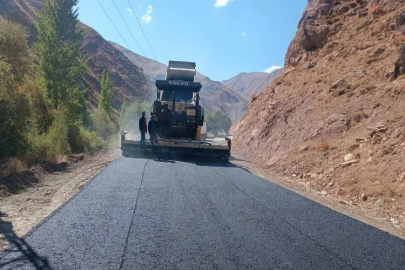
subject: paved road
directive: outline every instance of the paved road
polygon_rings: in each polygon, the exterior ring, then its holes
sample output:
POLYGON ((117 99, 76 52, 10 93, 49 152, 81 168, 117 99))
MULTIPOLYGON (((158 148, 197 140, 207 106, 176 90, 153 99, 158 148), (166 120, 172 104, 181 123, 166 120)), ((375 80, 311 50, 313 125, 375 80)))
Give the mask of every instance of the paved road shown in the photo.
POLYGON ((405 241, 378 230, 331 210, 231 165, 224 165, 175 161, 160 161, 142 159, 120 158, 105 169, 77 195, 27 236, 19 241, 0 256, 0 269, 200 269, 405 269, 405 241))

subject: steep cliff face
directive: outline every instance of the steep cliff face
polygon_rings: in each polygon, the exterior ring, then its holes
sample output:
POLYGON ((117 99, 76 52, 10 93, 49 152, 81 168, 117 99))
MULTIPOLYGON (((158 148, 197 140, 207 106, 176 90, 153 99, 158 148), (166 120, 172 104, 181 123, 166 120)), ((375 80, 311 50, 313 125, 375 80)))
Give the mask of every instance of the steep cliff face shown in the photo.
MULTIPOLYGON (((88 90, 86 97, 94 107, 99 99, 101 76, 103 69, 107 68, 111 73, 115 90, 113 105, 115 109, 119 110, 122 102, 126 99, 133 100, 151 100, 153 96, 152 85, 141 69, 136 65, 125 57, 123 53, 116 49, 92 28, 80 23, 79 27, 86 31, 82 47, 82 52, 88 59, 89 71, 83 80, 84 85, 88 90)), ((0 1, 0 16, 5 19, 22 24, 30 32, 30 45, 36 41, 37 33, 35 26, 36 18, 36 12, 41 13, 43 9, 44 0, 8 0, 4 1, 0 1)))
POLYGON ((239 124, 233 127, 234 139, 234 154, 243 157, 274 171, 291 176, 296 176, 297 181, 303 181, 309 185, 317 185, 318 190, 327 189, 332 194, 349 197, 365 193, 374 198, 381 196, 388 196, 388 200, 404 200, 405 196, 405 117, 405 2, 401 0, 383 0, 377 1, 355 0, 310 0, 299 23, 297 32, 289 47, 285 60, 285 69, 282 75, 251 104, 247 112, 239 124), (352 164, 342 164, 344 155, 353 154, 352 164), (314 178, 305 179, 306 175, 314 178))

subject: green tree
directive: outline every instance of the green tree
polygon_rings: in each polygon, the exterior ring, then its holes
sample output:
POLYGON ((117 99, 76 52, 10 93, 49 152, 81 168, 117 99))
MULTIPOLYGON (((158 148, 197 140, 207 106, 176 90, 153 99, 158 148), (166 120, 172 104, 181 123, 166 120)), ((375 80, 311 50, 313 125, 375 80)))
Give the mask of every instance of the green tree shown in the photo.
POLYGON ((84 96, 85 91, 81 82, 81 78, 87 73, 87 65, 85 60, 80 51, 83 38, 83 30, 78 29, 78 10, 73 8, 77 5, 78 0, 46 0, 44 8, 44 13, 38 16, 36 27, 38 31, 38 42, 36 46, 39 57, 39 69, 45 80, 48 98, 49 96, 55 109, 62 109, 66 114, 70 125, 74 125, 81 124, 87 115, 86 106, 86 102, 84 96))
POLYGON ((232 122, 229 116, 220 111, 215 111, 217 112, 209 113, 205 118, 206 123, 207 121, 207 127, 209 132, 216 133, 220 130, 223 129, 227 133, 232 125, 232 122))
POLYGON ((24 82, 32 70, 33 63, 30 50, 27 41, 28 35, 25 29, 21 25, 4 20, 0 20, 0 124, 0 159, 9 156, 21 155, 28 148, 28 142, 25 136, 29 125, 30 109, 29 99, 24 87, 24 82))
POLYGON ((101 85, 101 91, 99 103, 99 109, 104 109, 107 114, 111 117, 112 111, 112 105, 114 94, 113 86, 111 78, 111 75, 108 70, 105 69, 102 74, 101 85))
POLYGON ((8 85, 8 88, 14 92, 16 84, 20 84, 25 76, 31 73, 33 65, 33 60, 31 56, 31 52, 27 42, 28 38, 28 34, 25 28, 19 24, 4 20, 0 20, 0 77, 2 86, 8 85))

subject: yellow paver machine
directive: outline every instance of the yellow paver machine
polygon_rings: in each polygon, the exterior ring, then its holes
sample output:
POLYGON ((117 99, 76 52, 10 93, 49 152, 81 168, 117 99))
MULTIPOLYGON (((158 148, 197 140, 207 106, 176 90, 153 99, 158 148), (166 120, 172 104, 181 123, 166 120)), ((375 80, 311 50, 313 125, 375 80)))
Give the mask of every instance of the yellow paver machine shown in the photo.
POLYGON ((121 147, 123 156, 129 156, 138 157, 149 153, 167 153, 190 154, 201 155, 207 157, 211 156, 220 158, 224 161, 228 161, 230 156, 231 144, 232 137, 226 137, 224 141, 216 140, 207 141, 200 131, 205 130, 204 123, 204 110, 200 103, 200 97, 199 93, 202 87, 201 83, 195 81, 196 71, 196 64, 192 62, 169 61, 165 80, 156 80, 157 94, 156 99, 151 110, 151 115, 155 116, 157 123, 157 132, 158 142, 152 146, 150 140, 146 140, 145 145, 141 146, 140 141, 127 139, 127 131, 121 132, 121 147))

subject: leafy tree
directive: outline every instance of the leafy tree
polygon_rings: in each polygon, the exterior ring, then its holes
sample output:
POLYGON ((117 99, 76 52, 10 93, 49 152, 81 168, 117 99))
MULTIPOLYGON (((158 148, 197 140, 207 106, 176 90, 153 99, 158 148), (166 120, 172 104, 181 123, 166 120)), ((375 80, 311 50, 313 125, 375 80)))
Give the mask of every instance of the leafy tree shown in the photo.
POLYGON ((27 41, 28 37, 28 33, 24 27, 16 23, 5 20, 0 20, 0 74, 2 81, 10 83, 11 81, 18 82, 22 81, 25 75, 30 73, 32 71, 33 63, 29 46, 27 41))
POLYGON ((77 5, 78 0, 46 0, 43 15, 38 15, 38 20, 36 26, 38 33, 38 42, 36 46, 39 57, 39 69, 45 79, 48 96, 51 100, 55 109, 61 109, 65 111, 70 125, 76 125, 82 123, 87 114, 83 87, 80 80, 87 72, 87 64, 80 52, 80 48, 83 40, 83 30, 78 29, 78 10, 73 8, 77 5))
POLYGON ((232 125, 232 124, 231 120, 229 116, 220 111, 216 111, 207 115, 204 120, 207 122, 207 127, 209 132, 216 133, 220 130, 223 129, 227 133, 232 125))
POLYGON ((111 78, 111 75, 108 70, 105 69, 102 74, 101 87, 101 91, 99 103, 99 109, 104 109, 107 114, 111 117, 112 111, 112 105, 114 94, 113 86, 111 78))
POLYGON ((13 156, 22 154, 28 146, 28 142, 25 136, 28 127, 30 114, 30 106, 28 96, 24 89, 23 85, 26 75, 27 77, 32 69, 33 63, 30 50, 27 41, 28 35, 25 29, 20 25, 2 19, 0 22, 0 124, 0 160, 6 156, 13 156))

